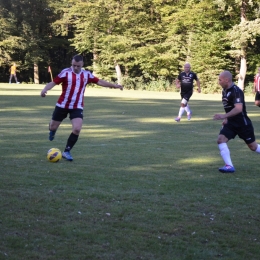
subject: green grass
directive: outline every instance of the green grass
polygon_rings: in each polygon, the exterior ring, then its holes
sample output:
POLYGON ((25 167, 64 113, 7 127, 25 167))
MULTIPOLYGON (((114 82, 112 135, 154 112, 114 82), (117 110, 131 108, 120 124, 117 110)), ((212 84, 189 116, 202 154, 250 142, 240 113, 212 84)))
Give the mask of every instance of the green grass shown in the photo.
MULTIPOLYGON (((51 163, 46 160, 46 152, 53 146, 63 150, 71 130, 70 122, 67 118, 60 127, 53 142, 48 142, 48 124, 60 90, 56 86, 45 99, 40 97, 40 91, 43 86, 33 85, 0 84, 0 259, 86 259, 119 260, 160 259, 164 260, 183 259, 223 259, 230 260, 259 259, 260 251, 260 192, 259 155, 250 151, 244 143, 237 138, 229 143, 233 162, 237 170, 235 174, 220 174, 217 168, 223 165, 216 142, 221 122, 212 121, 213 114, 223 112, 220 95, 205 95, 195 93, 189 102, 193 112, 193 119, 189 122, 185 118, 178 124, 173 119, 177 114, 180 102, 179 93, 124 91, 90 88, 86 92, 84 118, 84 125, 78 142, 72 151, 74 162, 68 162, 63 160, 58 163, 51 163)), ((256 137, 260 140, 260 109, 254 106, 253 95, 246 98, 248 112, 254 124, 256 137)))

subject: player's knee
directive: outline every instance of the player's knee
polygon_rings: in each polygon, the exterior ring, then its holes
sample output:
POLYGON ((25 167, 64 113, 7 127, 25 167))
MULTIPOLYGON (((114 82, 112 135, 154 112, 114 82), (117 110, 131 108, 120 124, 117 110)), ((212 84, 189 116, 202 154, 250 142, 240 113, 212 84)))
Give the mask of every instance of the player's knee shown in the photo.
POLYGON ((81 128, 79 127, 75 127, 74 129, 73 127, 73 132, 75 135, 79 135, 81 130, 81 128))
POLYGON ((257 147, 258 146, 256 142, 254 142, 250 144, 247 144, 250 150, 252 151, 256 151, 257 147))
POLYGON ((228 142, 228 140, 225 136, 220 134, 217 139, 217 144, 226 143, 228 142))
POLYGON ((51 120, 51 122, 49 124, 49 130, 54 131, 56 131, 58 128, 60 124, 61 123, 53 120, 51 120))

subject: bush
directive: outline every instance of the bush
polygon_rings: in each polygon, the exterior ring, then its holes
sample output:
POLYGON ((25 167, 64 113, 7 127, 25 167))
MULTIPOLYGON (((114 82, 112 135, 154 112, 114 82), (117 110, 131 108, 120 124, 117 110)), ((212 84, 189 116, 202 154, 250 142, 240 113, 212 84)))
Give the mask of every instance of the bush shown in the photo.
POLYGON ((145 80, 142 76, 140 77, 135 78, 125 77, 123 79, 123 85, 125 89, 140 90, 155 91, 159 91, 163 92, 170 91, 172 92, 177 91, 175 87, 175 85, 171 84, 170 81, 162 77, 157 80, 145 80))

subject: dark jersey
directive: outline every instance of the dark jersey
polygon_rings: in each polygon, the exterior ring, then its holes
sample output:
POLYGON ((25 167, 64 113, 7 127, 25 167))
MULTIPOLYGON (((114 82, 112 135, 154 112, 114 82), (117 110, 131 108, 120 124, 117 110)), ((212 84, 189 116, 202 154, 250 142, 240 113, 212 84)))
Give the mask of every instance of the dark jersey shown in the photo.
POLYGON ((191 71, 188 73, 186 74, 184 71, 179 74, 178 79, 180 81, 181 85, 181 92, 184 92, 189 91, 193 89, 193 81, 195 80, 197 81, 198 79, 196 73, 195 73, 191 71))
POLYGON ((245 102, 244 99, 244 93, 238 86, 234 85, 233 86, 225 90, 223 88, 222 95, 222 102, 226 113, 230 112, 235 106, 235 104, 243 103, 243 108, 242 112, 232 117, 228 117, 228 123, 233 125, 237 127, 242 127, 246 125, 252 125, 251 121, 247 115, 245 102))

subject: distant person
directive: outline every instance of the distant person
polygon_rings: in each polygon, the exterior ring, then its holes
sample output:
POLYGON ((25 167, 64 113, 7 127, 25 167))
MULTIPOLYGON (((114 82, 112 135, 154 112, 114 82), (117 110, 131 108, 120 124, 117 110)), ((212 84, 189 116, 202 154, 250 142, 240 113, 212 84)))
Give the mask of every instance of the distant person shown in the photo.
POLYGON ((58 76, 54 78, 53 82, 48 83, 41 92, 41 96, 44 97, 46 96, 48 90, 52 89, 55 85, 62 84, 62 92, 57 102, 53 113, 52 118, 49 124, 49 140, 52 141, 58 128, 62 121, 66 118, 68 114, 71 121, 72 127, 72 132, 69 137, 63 153, 62 152, 62 157, 71 162, 73 159, 70 153, 71 150, 77 141, 82 127, 83 121, 84 93, 87 84, 92 83, 102 86, 102 87, 115 88, 123 90, 123 86, 107 82, 96 77, 90 72, 86 70, 82 69, 83 65, 83 57, 80 55, 75 55, 72 60, 72 66, 69 68, 63 69, 58 76))
POLYGON ((255 139, 254 130, 252 123, 247 114, 243 91, 237 86, 233 83, 232 78, 232 74, 228 71, 223 71, 219 76, 219 83, 222 88, 222 101, 226 114, 215 114, 213 118, 215 120, 223 120, 222 127, 219 134, 217 141, 220 153, 225 163, 223 167, 219 168, 219 171, 223 173, 232 173, 236 171, 231 160, 230 153, 227 143, 230 139, 234 139, 238 135, 247 145, 251 150, 260 153, 260 145, 256 143, 255 139))
POLYGON ((259 107, 260 107, 260 67, 258 68, 258 72, 255 76, 254 81, 254 85, 255 101, 255 105, 259 107))
POLYGON ((16 69, 16 63, 12 63, 14 64, 10 67, 10 74, 9 83, 10 85, 13 77, 18 85, 19 83, 17 79, 16 72, 17 67, 16 69))
POLYGON ((192 112, 188 104, 189 100, 193 93, 193 82, 195 79, 198 89, 199 94, 201 92, 200 83, 200 82, 196 74, 197 73, 192 72, 191 69, 191 65, 187 62, 184 66, 184 71, 179 74, 177 79, 176 80, 176 88, 180 88, 181 102, 179 111, 178 115, 175 119, 176 122, 180 122, 182 116, 185 110, 187 114, 187 119, 190 120, 192 115, 192 112))

